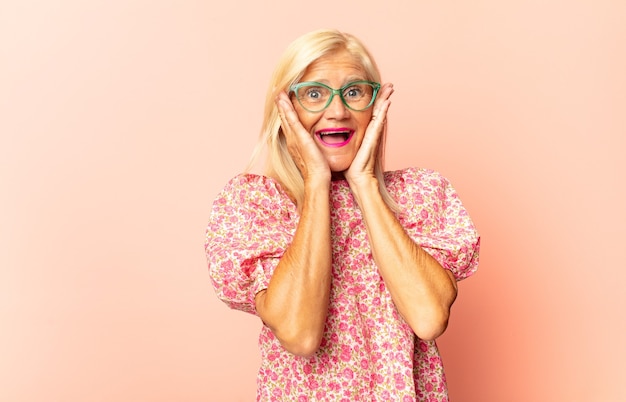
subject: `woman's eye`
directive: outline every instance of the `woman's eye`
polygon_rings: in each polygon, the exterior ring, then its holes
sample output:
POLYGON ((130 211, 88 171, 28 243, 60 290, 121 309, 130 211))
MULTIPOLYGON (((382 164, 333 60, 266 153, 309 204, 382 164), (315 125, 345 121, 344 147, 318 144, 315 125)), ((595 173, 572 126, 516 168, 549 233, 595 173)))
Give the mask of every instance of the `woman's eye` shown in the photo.
POLYGON ((306 96, 312 99, 319 99, 321 96, 321 91, 318 89, 316 88, 312 88, 307 90, 306 96))
POLYGON ((347 89, 344 96, 346 97, 353 98, 358 97, 361 95, 362 91, 357 87, 353 87, 348 89, 347 89))

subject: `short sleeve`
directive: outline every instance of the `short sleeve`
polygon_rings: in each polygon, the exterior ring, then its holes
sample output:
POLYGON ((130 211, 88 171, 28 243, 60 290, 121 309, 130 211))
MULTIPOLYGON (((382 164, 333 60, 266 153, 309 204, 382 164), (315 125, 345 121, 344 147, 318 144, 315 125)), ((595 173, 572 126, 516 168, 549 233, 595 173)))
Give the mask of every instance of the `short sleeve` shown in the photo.
POLYGON ((231 180, 219 194, 214 201, 206 233, 205 247, 210 277, 217 296, 231 308, 256 314, 255 301, 256 294, 267 287, 272 274, 278 262, 291 242, 295 228, 295 207, 273 179, 255 175, 239 175, 231 180))
POLYGON ((392 184, 396 199, 400 207, 399 220, 411 238, 438 261, 444 268, 450 270, 458 281, 466 278, 473 274, 478 268, 480 241, 480 237, 467 211, 464 207, 457 193, 448 180, 435 171, 423 169, 406 169, 392 184))

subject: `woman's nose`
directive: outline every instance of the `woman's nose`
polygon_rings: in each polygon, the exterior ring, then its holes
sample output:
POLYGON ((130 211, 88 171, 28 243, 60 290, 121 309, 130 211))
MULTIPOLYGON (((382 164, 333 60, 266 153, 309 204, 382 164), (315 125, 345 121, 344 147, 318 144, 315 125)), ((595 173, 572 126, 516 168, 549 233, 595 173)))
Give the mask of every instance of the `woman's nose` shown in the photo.
POLYGON ((334 96, 329 105, 325 111, 328 117, 337 119, 341 119, 346 118, 349 114, 349 110, 342 100, 339 94, 334 96))

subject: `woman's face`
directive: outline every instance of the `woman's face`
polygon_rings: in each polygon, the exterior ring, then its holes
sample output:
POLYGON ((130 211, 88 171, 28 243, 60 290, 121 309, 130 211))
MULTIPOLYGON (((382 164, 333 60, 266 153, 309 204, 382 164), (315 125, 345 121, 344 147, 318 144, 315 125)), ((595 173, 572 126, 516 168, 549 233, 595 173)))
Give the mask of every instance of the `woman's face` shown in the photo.
MULTIPOLYGON (((318 147, 327 160, 332 172, 342 172, 349 168, 362 142, 367 127, 372 117, 373 106, 363 111, 353 111, 344 105, 340 96, 336 95, 329 106, 323 111, 314 113, 306 110, 293 98, 293 106, 302 124, 315 140, 318 147)), ((333 88, 338 89, 351 82, 361 80, 366 80, 367 76, 362 66, 345 50, 340 50, 318 59, 308 67, 300 81, 313 81, 325 84, 333 88)))

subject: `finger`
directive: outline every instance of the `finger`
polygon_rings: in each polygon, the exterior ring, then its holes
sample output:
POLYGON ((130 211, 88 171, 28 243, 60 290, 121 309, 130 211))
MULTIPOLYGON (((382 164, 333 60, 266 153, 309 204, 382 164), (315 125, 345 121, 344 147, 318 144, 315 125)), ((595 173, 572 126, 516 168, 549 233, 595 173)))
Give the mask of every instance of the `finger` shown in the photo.
POLYGON ((292 136, 293 135, 297 135, 303 128, 299 119, 290 101, 286 96, 286 94, 280 94, 276 101, 277 106, 282 125, 286 135, 292 136))
POLYGON ((294 118, 294 116, 290 114, 291 111, 288 104, 287 103, 284 99, 279 98, 278 100, 277 98, 277 107, 278 105, 279 114, 281 117, 282 121, 288 125, 288 126, 293 127, 295 123, 294 118))
POLYGON ((286 141, 287 147, 293 159, 302 169, 307 158, 306 144, 310 140, 306 131, 302 125, 296 112, 290 100, 283 91, 276 99, 276 103, 281 121, 281 127, 286 141))
POLYGON ((371 154, 375 153, 381 139, 386 122, 387 112, 391 103, 389 99, 385 99, 384 101, 375 105, 370 122, 366 130, 361 147, 371 154))
POLYGON ((383 84, 376 98, 376 100, 374 104, 374 109, 378 105, 385 102, 385 101, 389 99, 394 92, 394 89, 393 84, 389 83, 384 83, 386 84, 383 84))
POLYGON ((386 123, 387 113, 391 103, 389 99, 386 99, 384 102, 377 104, 372 114, 371 120, 368 126, 368 131, 372 130, 377 133, 381 132, 383 128, 386 123))
POLYGON ((386 121, 386 116, 390 103, 390 98, 394 91, 393 85, 391 83, 387 83, 382 86, 379 94, 373 107, 372 118, 372 122, 382 122, 383 125, 386 121))
POLYGON ((276 97, 275 102, 279 116, 281 120, 281 123, 286 126, 288 125, 288 121, 286 115, 287 111, 283 100, 281 96, 280 95, 276 97))

